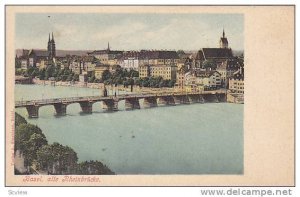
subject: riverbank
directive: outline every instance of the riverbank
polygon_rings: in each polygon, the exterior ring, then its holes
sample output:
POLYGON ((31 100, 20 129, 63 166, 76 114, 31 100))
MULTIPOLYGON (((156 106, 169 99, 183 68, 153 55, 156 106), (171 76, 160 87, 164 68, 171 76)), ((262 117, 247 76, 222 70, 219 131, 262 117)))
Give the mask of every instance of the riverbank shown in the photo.
MULTIPOLYGON (((130 86, 127 88, 126 88, 122 85, 117 85, 119 86, 115 87, 111 85, 105 85, 102 83, 84 83, 76 81, 75 82, 69 81, 64 81, 66 82, 60 81, 42 80, 35 78, 32 80, 33 84, 40 85, 44 85, 61 86, 72 87, 85 88, 100 89, 104 90, 104 86, 105 87, 109 90, 114 91, 118 91, 131 92, 131 90, 130 86)), ((132 93, 151 93, 168 92, 173 93, 171 92, 176 92, 176 89, 174 88, 165 88, 167 87, 161 88, 153 88, 145 87, 133 86, 133 90, 132 93)))

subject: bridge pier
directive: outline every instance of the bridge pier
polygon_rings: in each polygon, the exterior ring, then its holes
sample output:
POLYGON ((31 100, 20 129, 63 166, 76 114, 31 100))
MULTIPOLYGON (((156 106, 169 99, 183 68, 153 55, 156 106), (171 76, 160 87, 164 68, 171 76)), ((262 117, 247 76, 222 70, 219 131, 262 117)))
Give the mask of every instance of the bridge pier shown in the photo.
POLYGON ((39 112, 39 107, 41 106, 35 105, 29 105, 31 106, 26 106, 26 107, 28 114, 29 118, 38 118, 39 112))
POLYGON ((203 99, 201 95, 194 94, 196 95, 189 95, 188 98, 190 103, 202 103, 203 101, 203 99))
POLYGON ((157 106, 157 101, 156 97, 146 97, 145 99, 144 97, 144 101, 143 104, 144 108, 158 107, 157 106))
POLYGON ((173 97, 171 96, 163 96, 159 97, 158 103, 161 105, 175 105, 175 102, 173 97))
POLYGON ((55 105, 54 103, 54 106, 56 113, 57 116, 62 116, 66 115, 66 112, 67 104, 60 103, 56 103, 55 105))
POLYGON ((94 102, 86 101, 83 101, 79 102, 80 105, 83 113, 92 113, 92 106, 94 102))
POLYGON ((190 103, 189 99, 187 95, 177 95, 173 97, 175 102, 175 104, 190 104, 190 103))
POLYGON ((218 94, 216 95, 220 103, 221 102, 226 102, 227 100, 225 92, 224 94, 218 94))
POLYGON ((137 98, 128 98, 126 99, 125 100, 125 109, 127 110, 140 109, 139 99, 137 98))
POLYGON ((111 111, 118 110, 118 102, 111 99, 112 100, 105 100, 102 102, 103 106, 103 110, 104 109, 108 111, 111 111))
POLYGON ((217 96, 215 95, 217 94, 204 94, 203 97, 206 103, 207 102, 213 102, 218 103, 219 101, 217 96))

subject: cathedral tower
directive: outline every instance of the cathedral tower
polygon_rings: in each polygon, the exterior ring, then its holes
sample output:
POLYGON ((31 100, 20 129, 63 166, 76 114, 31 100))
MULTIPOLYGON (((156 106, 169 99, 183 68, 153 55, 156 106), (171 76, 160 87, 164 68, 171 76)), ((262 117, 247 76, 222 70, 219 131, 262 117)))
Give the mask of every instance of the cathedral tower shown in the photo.
POLYGON ((47 48, 49 56, 49 60, 54 60, 52 59, 56 57, 56 48, 54 39, 53 32, 52 33, 52 38, 50 41, 50 35, 49 33, 48 46, 47 48))
POLYGON ((220 48, 228 48, 228 41, 226 37, 225 36, 225 32, 223 28, 223 34, 221 38, 220 39, 219 44, 220 48))

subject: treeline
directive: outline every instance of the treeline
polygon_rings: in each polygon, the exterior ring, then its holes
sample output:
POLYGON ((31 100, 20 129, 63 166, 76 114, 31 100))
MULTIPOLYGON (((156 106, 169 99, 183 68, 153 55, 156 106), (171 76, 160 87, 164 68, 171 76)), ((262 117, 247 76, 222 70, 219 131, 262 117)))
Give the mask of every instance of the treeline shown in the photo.
MULTIPOLYGON (((45 136, 40 128, 34 125, 27 123, 24 117, 21 116, 17 113, 15 113, 15 153, 19 150, 19 154, 23 155, 24 159, 24 165, 27 170, 27 174, 32 174, 32 167, 38 170, 45 171, 49 174, 58 174, 56 175, 69 174, 91 175, 93 174, 97 175, 101 174, 110 175, 115 174, 107 166, 103 164, 99 161, 85 161, 78 164, 78 160, 77 153, 73 149, 67 146, 64 146, 56 142, 49 144, 45 136)), ((16 168, 14 172, 18 172, 16 168)))
MULTIPOLYGON (((145 87, 157 88, 166 87, 174 87, 176 80, 165 80, 161 77, 151 77, 139 78, 139 72, 133 69, 129 70, 124 69, 119 66, 116 66, 113 72, 107 69, 102 74, 101 78, 97 79, 95 76, 95 72, 93 71, 87 73, 87 83, 103 83, 106 85, 122 85, 125 87, 136 85, 136 86, 145 87)), ((60 67, 56 67, 52 65, 40 70, 34 67, 30 67, 25 71, 19 70, 21 69, 16 69, 16 75, 22 75, 26 77, 38 78, 41 80, 47 80, 51 79, 57 81, 79 81, 79 75, 73 72, 68 68, 60 69, 60 67)))
POLYGON ((176 81, 174 80, 165 80, 161 77, 151 77, 139 78, 139 74, 136 70, 131 70, 127 71, 126 69, 118 68, 117 67, 116 71, 112 74, 109 70, 105 70, 102 75, 102 79, 101 82, 104 82, 105 85, 122 85, 126 87, 134 85, 142 87, 150 87, 155 88, 168 87, 172 87, 174 86, 176 81))
POLYGON ((56 81, 79 81, 79 75, 73 72, 69 69, 68 68, 60 69, 60 67, 56 67, 56 66, 51 65, 47 67, 39 70, 39 69, 35 67, 30 67, 25 71, 19 70, 21 69, 16 69, 16 75, 22 75, 26 77, 30 77, 34 78, 36 77, 40 79, 41 80, 48 80, 51 78, 56 81))

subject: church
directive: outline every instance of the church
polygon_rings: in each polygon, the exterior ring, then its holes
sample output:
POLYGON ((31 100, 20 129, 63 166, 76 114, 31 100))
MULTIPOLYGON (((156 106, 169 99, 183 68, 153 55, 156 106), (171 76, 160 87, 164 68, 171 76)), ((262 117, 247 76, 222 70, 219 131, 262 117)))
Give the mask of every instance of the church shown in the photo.
POLYGON ((222 64, 222 62, 223 62, 231 58, 233 58, 233 54, 231 48, 228 47, 229 45, 227 38, 225 35, 225 32, 223 28, 223 30, 222 37, 220 37, 219 44, 219 48, 203 48, 197 52, 195 59, 195 67, 202 67, 202 63, 207 60, 211 60, 215 62, 218 66, 222 64))
POLYGON ((36 67, 40 69, 44 68, 49 65, 55 65, 56 53, 56 46, 53 34, 52 32, 52 39, 50 36, 50 32, 48 41, 47 50, 34 49, 28 50, 24 50, 23 49, 22 54, 19 58, 19 59, 21 63, 21 67, 24 71, 25 70, 29 67, 36 67))

